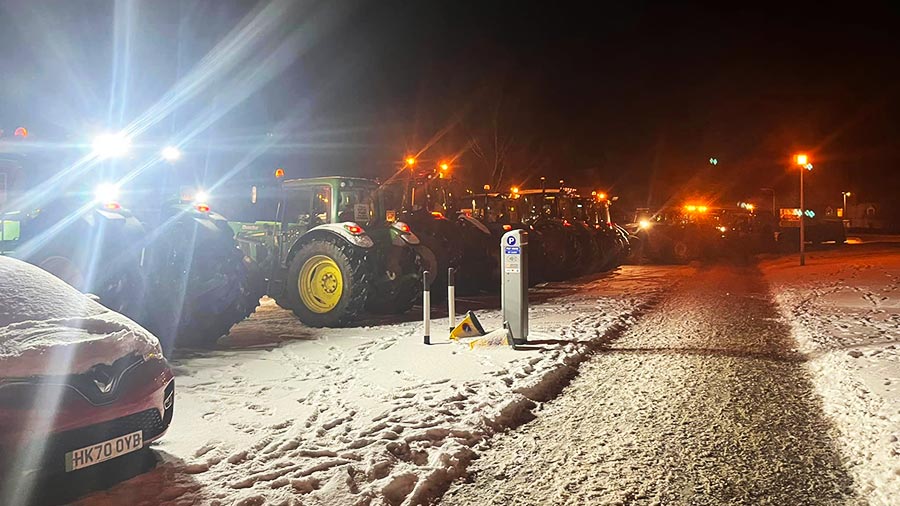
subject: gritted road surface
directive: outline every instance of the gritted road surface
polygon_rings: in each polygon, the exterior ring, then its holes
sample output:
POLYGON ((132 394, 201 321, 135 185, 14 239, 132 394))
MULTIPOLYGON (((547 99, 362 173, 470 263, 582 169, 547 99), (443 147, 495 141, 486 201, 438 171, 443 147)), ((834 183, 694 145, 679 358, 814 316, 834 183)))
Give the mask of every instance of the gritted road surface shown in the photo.
POLYGON ((770 504, 774 505, 861 504, 851 491, 851 480, 843 468, 828 424, 786 325, 781 322, 760 273, 753 267, 720 265, 705 268, 673 288, 670 294, 630 330, 583 366, 581 373, 556 401, 546 404, 534 422, 497 437, 470 470, 470 483, 455 484, 443 498, 443 505, 656 504, 770 504))

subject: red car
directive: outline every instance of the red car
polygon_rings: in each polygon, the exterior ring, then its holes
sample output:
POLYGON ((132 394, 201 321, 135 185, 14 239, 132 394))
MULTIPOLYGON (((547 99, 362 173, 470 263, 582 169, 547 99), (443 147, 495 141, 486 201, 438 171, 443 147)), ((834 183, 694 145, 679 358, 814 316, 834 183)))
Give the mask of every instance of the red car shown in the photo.
POLYGON ((51 473, 72 473, 142 449, 163 435, 172 420, 174 404, 174 384, 173 375, 153 335, 129 319, 106 308, 50 274, 34 266, 11 258, 0 256, 0 486, 10 476, 38 471, 51 473))

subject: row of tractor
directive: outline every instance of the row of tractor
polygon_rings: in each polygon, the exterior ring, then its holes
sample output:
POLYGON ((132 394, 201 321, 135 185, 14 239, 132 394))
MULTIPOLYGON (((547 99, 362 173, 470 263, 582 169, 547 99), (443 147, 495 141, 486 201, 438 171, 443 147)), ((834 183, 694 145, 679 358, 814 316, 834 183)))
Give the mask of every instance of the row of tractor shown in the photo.
MULTIPOLYGON (((730 251, 757 252, 771 250, 780 236, 783 243, 792 237, 791 220, 777 222, 747 208, 729 209, 692 205, 655 211, 641 210, 626 228, 613 222, 610 210, 616 199, 599 192, 584 194, 565 186, 548 187, 542 177, 538 188, 473 192, 440 171, 403 170, 387 181, 342 176, 286 179, 283 169, 232 196, 213 196, 175 180, 162 157, 135 170, 132 160, 112 161, 99 152, 72 161, 38 145, 0 140, 0 253, 17 256, 46 270, 152 331, 169 350, 178 345, 210 345, 254 311, 265 294, 311 327, 344 326, 360 320, 362 314, 397 314, 409 311, 422 297, 423 284, 436 292, 446 291, 449 269, 456 269, 456 293, 463 295, 500 290, 500 238, 510 230, 525 230, 529 236, 528 282, 561 281, 588 274, 608 271, 626 261, 685 262, 730 251), (231 221, 212 209, 228 209, 231 221)), ((823 237, 843 242, 822 225, 823 237)))
POLYGON ((240 250, 266 273, 267 293, 282 307, 292 310, 304 323, 314 326, 343 326, 355 320, 362 313, 401 313, 409 310, 421 297, 424 275, 430 276, 425 283, 434 291, 446 290, 449 268, 455 269, 458 294, 498 291, 500 282, 499 245, 502 234, 515 228, 528 231, 530 243, 529 267, 532 283, 564 279, 614 268, 628 257, 628 233, 609 222, 609 202, 595 195, 584 199, 571 189, 539 189, 499 193, 469 194, 454 199, 451 184, 439 178, 381 182, 367 179, 336 176, 278 181, 270 185, 252 188, 251 195, 255 205, 275 210, 273 221, 231 222, 240 250))
POLYGON ((435 291, 446 290, 449 268, 457 269, 457 291, 460 295, 499 290, 499 241, 502 234, 514 228, 528 231, 531 241, 530 266, 532 283, 561 279, 612 269, 628 255, 628 235, 609 221, 609 201, 594 195, 584 198, 571 189, 544 188, 504 194, 455 191, 450 181, 433 175, 382 181, 350 177, 285 179, 282 174, 249 189, 249 202, 265 219, 245 220, 252 213, 235 213, 246 221, 230 221, 217 212, 238 197, 215 197, 171 179, 173 173, 162 158, 135 171, 133 159, 111 160, 98 151, 81 157, 66 156, 17 139, 0 139, 0 251, 37 265, 157 334, 165 347, 209 345, 228 332, 232 326, 254 312, 264 294, 311 326, 344 326, 359 320, 361 314, 405 313, 422 298, 423 281, 435 291))

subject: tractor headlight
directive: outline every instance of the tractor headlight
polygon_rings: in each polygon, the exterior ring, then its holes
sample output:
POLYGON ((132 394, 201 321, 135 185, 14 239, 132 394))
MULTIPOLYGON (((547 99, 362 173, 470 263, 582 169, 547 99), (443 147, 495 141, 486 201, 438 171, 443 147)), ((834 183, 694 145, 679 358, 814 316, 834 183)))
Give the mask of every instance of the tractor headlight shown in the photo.
POLYGON ((131 139, 123 133, 108 133, 100 135, 93 140, 92 147, 94 154, 100 158, 117 158, 126 155, 130 149, 131 145, 131 139))
POLYGON ((163 159, 169 162, 174 162, 180 159, 182 154, 178 147, 172 146, 165 146, 161 151, 161 155, 163 159))
POLYGON ((104 183, 96 187, 94 192, 95 202, 102 203, 116 202, 119 198, 119 186, 112 183, 104 183))

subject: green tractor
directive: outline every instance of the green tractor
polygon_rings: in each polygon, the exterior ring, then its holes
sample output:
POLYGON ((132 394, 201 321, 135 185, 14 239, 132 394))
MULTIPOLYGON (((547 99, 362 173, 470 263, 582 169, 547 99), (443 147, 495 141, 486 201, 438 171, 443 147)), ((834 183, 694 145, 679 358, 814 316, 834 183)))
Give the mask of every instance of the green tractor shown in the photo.
POLYGON ((225 218, 211 211, 207 203, 193 199, 176 199, 158 170, 151 170, 141 178, 129 180, 130 191, 121 192, 118 181, 134 165, 129 161, 94 160, 81 174, 70 165, 78 152, 45 148, 49 142, 34 142, 18 129, 15 137, 0 139, 0 254, 12 255, 43 268, 79 290, 95 295, 102 304, 131 318, 158 336, 166 352, 181 345, 209 345, 254 311, 263 293, 253 283, 253 263, 240 252, 225 218))
MULTIPOLYGON (((419 245, 419 239, 405 223, 396 221, 394 213, 385 210, 381 202, 378 183, 370 179, 342 177, 321 177, 317 178, 285 180, 280 184, 276 198, 276 221, 232 222, 241 250, 258 262, 268 281, 268 293, 280 307, 292 310, 304 323, 316 327, 337 327, 349 325, 362 313, 402 313, 408 311, 420 297, 423 271, 436 269, 433 254, 419 245)), ((259 195, 254 187, 254 200, 259 195)))

